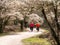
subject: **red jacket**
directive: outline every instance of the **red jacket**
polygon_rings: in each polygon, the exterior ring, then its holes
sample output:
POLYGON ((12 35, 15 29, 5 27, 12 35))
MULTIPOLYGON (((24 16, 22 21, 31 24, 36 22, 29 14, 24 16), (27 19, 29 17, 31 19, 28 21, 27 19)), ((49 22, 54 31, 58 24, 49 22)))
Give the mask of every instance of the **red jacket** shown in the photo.
POLYGON ((40 23, 39 25, 37 22, 36 27, 40 27, 40 23))
POLYGON ((32 23, 28 26, 33 27, 34 27, 34 24, 32 23))

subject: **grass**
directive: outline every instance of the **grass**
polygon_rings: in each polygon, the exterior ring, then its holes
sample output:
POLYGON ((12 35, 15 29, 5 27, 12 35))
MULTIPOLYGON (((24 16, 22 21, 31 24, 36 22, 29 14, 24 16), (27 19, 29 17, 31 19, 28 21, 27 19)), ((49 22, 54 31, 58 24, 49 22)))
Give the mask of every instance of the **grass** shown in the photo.
POLYGON ((0 36, 4 36, 10 34, 8 33, 1 33, 0 36))
POLYGON ((3 36, 10 35, 14 35, 16 33, 14 32, 8 32, 4 33, 0 33, 0 37, 3 36))
POLYGON ((42 39, 44 38, 37 38, 31 37, 33 38, 30 38, 22 40, 24 44, 25 45, 51 45, 51 44, 48 40, 47 42, 47 38, 42 39))

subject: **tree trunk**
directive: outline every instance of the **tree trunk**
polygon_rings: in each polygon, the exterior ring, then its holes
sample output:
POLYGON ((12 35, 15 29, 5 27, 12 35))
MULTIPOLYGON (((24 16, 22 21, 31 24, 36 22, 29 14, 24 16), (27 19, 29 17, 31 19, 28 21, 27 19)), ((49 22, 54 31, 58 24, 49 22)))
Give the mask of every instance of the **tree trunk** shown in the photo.
POLYGON ((59 39, 56 34, 54 30, 48 21, 45 13, 44 9, 42 9, 42 12, 47 23, 51 30, 52 35, 55 40, 57 43, 57 45, 60 45, 59 39))
POLYGON ((23 31, 23 26, 24 28, 23 24, 24 24, 23 20, 20 21, 21 26, 20 30, 21 28, 21 31, 23 31))
POLYGON ((2 25, 0 23, 0 33, 3 33, 2 25))
POLYGON ((25 15, 24 20, 24 27, 27 28, 28 27, 27 23, 28 25, 27 18, 25 15))
POLYGON ((3 27, 2 25, 3 21, 0 17, 0 33, 4 33, 3 32, 2 26, 3 27))

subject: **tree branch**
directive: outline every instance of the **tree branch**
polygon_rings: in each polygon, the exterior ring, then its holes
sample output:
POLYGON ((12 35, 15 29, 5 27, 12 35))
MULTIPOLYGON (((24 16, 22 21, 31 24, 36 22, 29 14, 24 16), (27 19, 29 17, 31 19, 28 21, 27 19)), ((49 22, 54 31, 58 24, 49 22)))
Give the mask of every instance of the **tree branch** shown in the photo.
POLYGON ((54 30, 48 21, 45 13, 44 8, 42 8, 42 12, 47 23, 51 30, 52 35, 58 44, 58 42, 59 40, 57 36, 56 35, 55 31, 54 30))

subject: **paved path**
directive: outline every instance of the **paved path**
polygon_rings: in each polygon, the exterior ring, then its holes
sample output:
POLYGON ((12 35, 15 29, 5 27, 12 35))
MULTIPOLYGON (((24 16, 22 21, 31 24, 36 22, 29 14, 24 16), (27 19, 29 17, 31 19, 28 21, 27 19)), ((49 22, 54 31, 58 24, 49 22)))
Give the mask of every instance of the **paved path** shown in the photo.
MULTIPOLYGON (((14 35, 9 35, 1 37, 0 38, 0 45, 23 45, 21 41, 23 39, 25 39, 39 34, 41 34, 45 31, 42 29, 41 28, 39 32, 36 32, 36 28, 35 30, 34 28, 35 31, 33 32, 27 31, 29 32, 18 32, 14 35)), ((28 30, 28 29, 27 28, 27 30, 28 30)))

